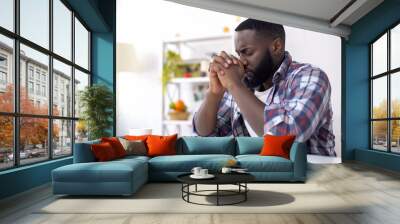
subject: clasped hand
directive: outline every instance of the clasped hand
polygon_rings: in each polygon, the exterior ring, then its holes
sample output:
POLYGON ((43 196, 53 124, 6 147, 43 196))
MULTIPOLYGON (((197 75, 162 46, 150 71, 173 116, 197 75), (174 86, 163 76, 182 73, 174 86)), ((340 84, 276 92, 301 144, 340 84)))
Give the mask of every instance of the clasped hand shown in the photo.
POLYGON ((246 63, 240 60, 233 55, 229 55, 223 51, 218 55, 214 56, 211 62, 209 67, 210 77, 211 91, 215 93, 222 93, 226 90, 230 91, 231 89, 243 84, 242 83, 242 79, 245 72, 244 67, 246 63))

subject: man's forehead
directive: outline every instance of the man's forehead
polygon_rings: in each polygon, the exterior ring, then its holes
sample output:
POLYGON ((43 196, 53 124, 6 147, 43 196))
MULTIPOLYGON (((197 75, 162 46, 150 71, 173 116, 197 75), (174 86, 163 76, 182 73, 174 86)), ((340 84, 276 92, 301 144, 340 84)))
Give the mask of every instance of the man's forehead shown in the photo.
POLYGON ((257 45, 258 42, 259 44, 260 38, 256 35, 256 31, 254 30, 243 30, 235 32, 234 38, 235 46, 236 50, 239 50, 244 47, 251 45, 257 45))

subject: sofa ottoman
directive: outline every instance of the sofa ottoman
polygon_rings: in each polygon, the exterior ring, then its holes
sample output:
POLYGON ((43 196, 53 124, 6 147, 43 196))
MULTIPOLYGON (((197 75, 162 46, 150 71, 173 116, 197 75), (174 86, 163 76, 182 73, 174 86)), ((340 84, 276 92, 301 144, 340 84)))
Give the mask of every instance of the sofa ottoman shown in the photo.
POLYGON ((105 162, 76 163, 60 167, 52 171, 53 187, 53 193, 56 194, 81 195, 131 195, 134 193, 143 185, 148 181, 148 158, 143 156, 130 156, 122 159, 105 162))

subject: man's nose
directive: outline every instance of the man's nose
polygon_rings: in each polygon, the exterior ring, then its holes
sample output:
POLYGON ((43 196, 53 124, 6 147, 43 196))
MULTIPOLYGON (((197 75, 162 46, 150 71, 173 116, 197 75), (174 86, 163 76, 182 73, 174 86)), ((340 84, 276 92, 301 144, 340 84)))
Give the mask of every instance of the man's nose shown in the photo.
POLYGON ((240 57, 239 60, 244 64, 242 65, 247 66, 248 64, 248 62, 244 57, 240 57))

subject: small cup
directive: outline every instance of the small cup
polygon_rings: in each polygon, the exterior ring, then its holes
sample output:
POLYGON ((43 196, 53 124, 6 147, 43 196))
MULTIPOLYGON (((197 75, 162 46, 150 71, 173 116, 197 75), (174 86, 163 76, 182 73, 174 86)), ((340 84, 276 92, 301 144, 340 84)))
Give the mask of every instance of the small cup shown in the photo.
POLYGON ((193 174, 199 176, 197 175, 201 175, 200 171, 202 170, 202 167, 194 167, 194 169, 193 167, 191 171, 193 174))
POLYGON ((224 173, 229 173, 233 170, 231 168, 227 167, 222 167, 222 168, 221 172, 224 173))
POLYGON ((201 169, 200 172, 200 176, 207 176, 208 174, 208 169, 201 169))

